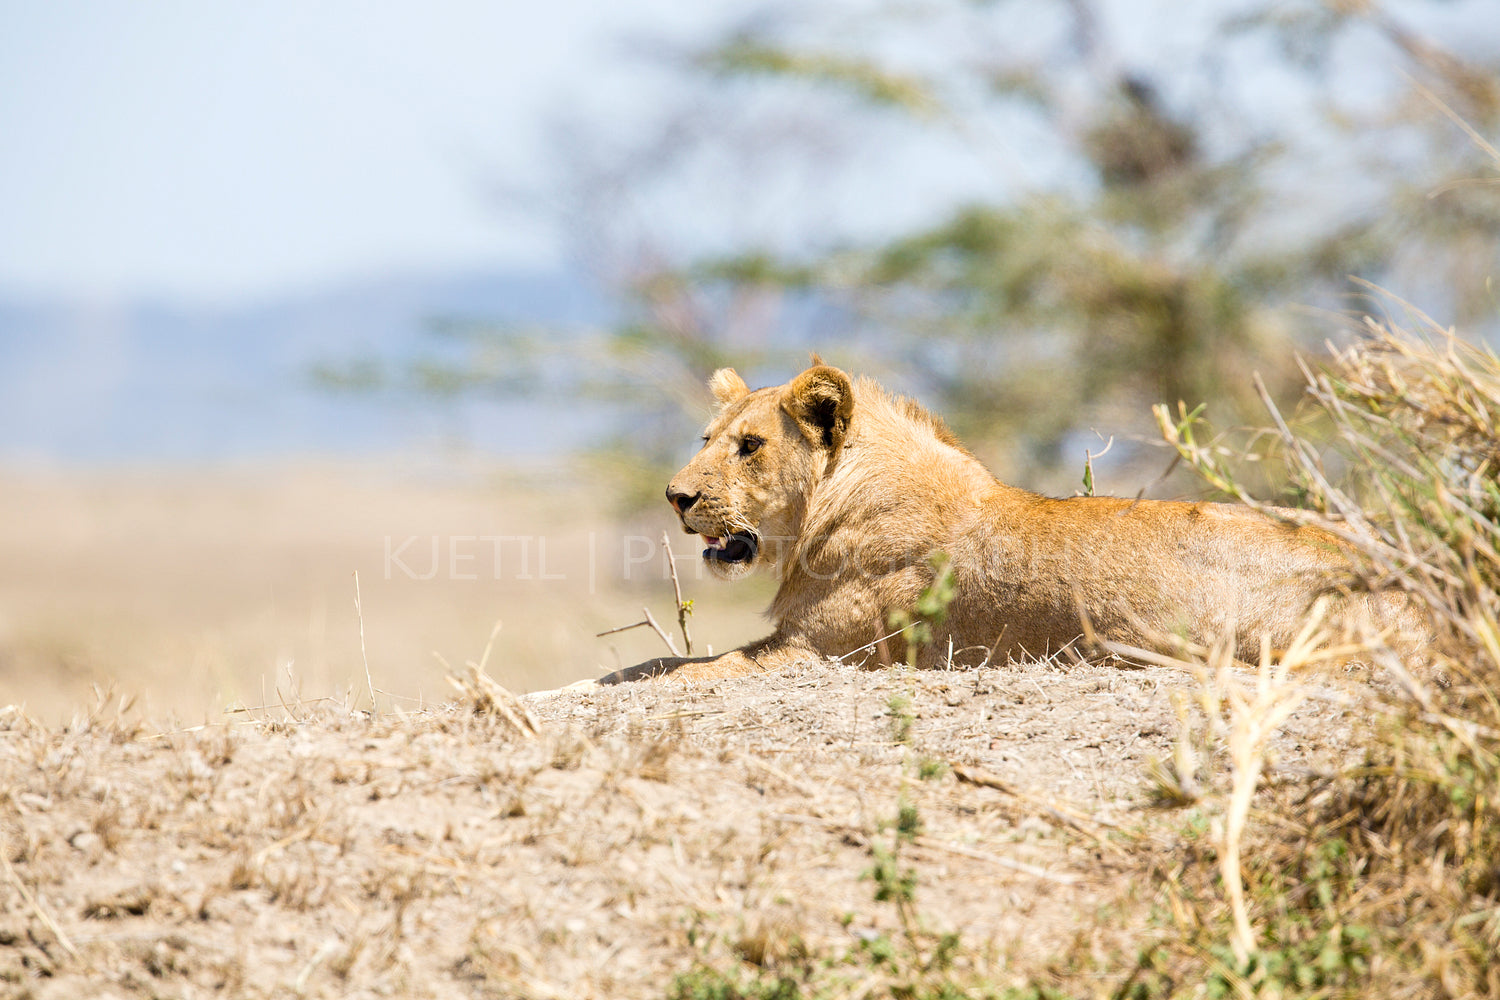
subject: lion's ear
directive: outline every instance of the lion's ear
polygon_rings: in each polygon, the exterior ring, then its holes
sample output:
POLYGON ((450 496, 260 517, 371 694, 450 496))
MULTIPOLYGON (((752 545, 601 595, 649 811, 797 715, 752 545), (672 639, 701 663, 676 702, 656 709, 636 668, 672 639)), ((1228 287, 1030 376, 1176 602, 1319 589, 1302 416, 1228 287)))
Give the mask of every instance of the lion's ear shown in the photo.
POLYGON ((784 407, 799 422, 810 439, 821 442, 826 448, 838 449, 844 441, 854 407, 853 390, 848 376, 838 369, 828 366, 815 366, 804 371, 789 384, 784 407))
POLYGON ((708 386, 721 408, 739 400, 749 393, 749 389, 744 380, 734 369, 725 367, 717 370, 710 377, 708 386))

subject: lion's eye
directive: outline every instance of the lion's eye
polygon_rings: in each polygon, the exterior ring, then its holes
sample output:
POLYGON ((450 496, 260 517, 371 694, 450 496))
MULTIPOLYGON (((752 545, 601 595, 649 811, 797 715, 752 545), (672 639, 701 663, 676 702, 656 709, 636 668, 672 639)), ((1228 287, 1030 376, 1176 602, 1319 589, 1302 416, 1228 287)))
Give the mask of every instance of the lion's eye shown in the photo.
POLYGON ((763 443, 762 439, 752 436, 746 436, 741 439, 739 451, 740 455, 747 456, 754 454, 761 447, 763 443))

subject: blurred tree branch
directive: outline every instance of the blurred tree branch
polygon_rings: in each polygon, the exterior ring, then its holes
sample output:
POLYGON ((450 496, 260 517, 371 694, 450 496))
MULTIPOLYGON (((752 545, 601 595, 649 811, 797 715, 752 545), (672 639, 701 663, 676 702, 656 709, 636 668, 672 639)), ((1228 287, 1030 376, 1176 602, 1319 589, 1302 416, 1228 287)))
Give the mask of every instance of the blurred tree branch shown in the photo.
MULTIPOLYGON (((1500 245, 1500 186, 1474 139, 1500 125, 1500 31, 1479 24, 1463 59, 1370 0, 1195 6, 1191 48, 1176 25, 1164 23, 1158 56, 1131 56, 1124 24, 1095 0, 874 2, 863 6, 808 5, 759 9, 712 46, 656 59, 677 74, 676 100, 641 137, 612 147, 572 135, 566 157, 579 253, 624 294, 628 314, 616 328, 579 334, 470 327, 452 386, 617 401, 632 415, 618 445, 658 468, 671 464, 708 406, 700 385, 713 368, 729 363, 772 381, 800 365, 807 345, 848 366, 881 375, 939 407, 999 473, 1026 481, 1060 462, 1073 469, 1069 437, 1091 426, 1148 434, 1152 403, 1208 402, 1215 424, 1226 427, 1260 412, 1250 371, 1285 405, 1301 386, 1293 348, 1320 342, 1349 303, 1350 275, 1442 304, 1460 326, 1492 330, 1497 311, 1491 283, 1500 245), (944 177, 943 159, 995 168, 946 200, 924 197, 944 177), (901 217, 896 233, 870 221, 901 217)), ((1431 0, 1402 7, 1409 19, 1445 4, 1431 0)))

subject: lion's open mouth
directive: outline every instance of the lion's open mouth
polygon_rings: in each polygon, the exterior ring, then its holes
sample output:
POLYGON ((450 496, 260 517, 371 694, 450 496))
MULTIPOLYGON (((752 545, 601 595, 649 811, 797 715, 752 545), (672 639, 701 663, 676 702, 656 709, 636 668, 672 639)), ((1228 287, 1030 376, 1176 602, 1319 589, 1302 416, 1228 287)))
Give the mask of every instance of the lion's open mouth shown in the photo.
POLYGON ((753 560, 758 552, 758 541, 754 535, 749 533, 739 532, 724 538, 719 538, 703 535, 707 548, 702 552, 705 560, 726 563, 741 563, 753 560))

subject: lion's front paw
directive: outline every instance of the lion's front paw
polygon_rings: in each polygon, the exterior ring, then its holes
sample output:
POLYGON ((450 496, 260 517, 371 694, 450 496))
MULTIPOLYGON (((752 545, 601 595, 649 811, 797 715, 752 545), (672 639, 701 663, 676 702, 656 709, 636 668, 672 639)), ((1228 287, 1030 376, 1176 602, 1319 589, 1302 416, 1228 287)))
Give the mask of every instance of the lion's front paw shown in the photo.
POLYGON ((695 661, 678 657, 661 657, 613 672, 598 679, 600 685, 610 685, 665 676, 673 673, 685 664, 690 664, 695 661))

